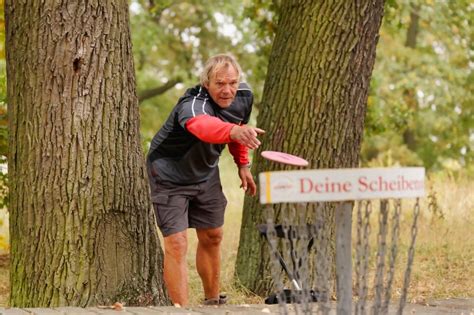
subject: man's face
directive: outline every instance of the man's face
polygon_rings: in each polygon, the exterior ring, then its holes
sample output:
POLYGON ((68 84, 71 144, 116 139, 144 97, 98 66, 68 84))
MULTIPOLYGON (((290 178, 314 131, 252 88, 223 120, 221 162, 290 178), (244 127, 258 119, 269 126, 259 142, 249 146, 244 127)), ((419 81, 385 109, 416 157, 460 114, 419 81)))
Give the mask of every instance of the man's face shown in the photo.
POLYGON ((212 99, 222 108, 226 108, 230 106, 234 99, 238 88, 239 83, 239 79, 238 72, 230 65, 226 67, 225 66, 219 69, 210 76, 209 82, 205 87, 208 91, 212 99))

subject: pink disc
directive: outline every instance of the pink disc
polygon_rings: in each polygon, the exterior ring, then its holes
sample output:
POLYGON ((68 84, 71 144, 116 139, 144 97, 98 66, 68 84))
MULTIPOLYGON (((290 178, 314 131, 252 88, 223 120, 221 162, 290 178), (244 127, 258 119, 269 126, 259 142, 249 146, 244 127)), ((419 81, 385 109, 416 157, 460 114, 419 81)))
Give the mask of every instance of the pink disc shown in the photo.
POLYGON ((306 160, 297 156, 286 153, 275 151, 263 151, 261 154, 263 158, 273 161, 290 165, 299 166, 306 166, 310 163, 306 160))

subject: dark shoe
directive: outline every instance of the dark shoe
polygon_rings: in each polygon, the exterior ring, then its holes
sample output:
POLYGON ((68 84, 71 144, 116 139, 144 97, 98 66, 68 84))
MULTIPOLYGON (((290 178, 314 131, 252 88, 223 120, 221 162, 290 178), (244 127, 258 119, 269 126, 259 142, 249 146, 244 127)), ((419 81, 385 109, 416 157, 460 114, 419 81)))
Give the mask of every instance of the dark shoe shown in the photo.
POLYGON ((226 304, 228 299, 226 295, 220 293, 219 298, 211 298, 207 299, 207 298, 203 301, 203 305, 221 305, 226 304))
MULTIPOLYGON (((290 289, 284 289, 283 293, 282 294, 274 293, 268 296, 265 300, 265 304, 278 304, 281 297, 282 298, 283 296, 284 302, 284 303, 288 304, 295 303, 301 303, 302 299, 301 292, 289 290, 290 289)), ((309 293, 310 302, 316 302, 321 301, 321 295, 318 291, 312 290, 310 290, 309 293)))

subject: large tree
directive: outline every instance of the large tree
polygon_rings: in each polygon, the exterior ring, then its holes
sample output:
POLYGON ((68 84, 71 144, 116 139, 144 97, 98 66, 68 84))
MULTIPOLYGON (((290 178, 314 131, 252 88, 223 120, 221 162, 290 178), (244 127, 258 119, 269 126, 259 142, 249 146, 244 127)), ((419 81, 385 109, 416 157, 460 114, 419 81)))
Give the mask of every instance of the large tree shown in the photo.
MULTIPOLYGON (((270 57, 258 122, 258 126, 266 130, 267 134, 263 139, 263 144, 255 154, 254 163, 254 172, 268 171, 269 164, 258 158, 262 150, 279 150, 303 156, 309 160, 311 168, 341 168, 358 166, 369 84, 375 59, 375 51, 383 13, 383 0, 363 1, 350 0, 324 1, 291 1, 280 1, 277 30, 270 57)), ((258 235, 254 224, 264 222, 262 207, 256 198, 245 198, 240 243, 237 258, 236 274, 241 283, 251 290, 260 294, 266 294, 273 284, 268 277, 270 264, 266 246, 258 235)), ((329 226, 333 226, 334 218, 329 206, 322 216, 329 226)), ((273 166, 273 169, 283 169, 286 167, 273 166)))
POLYGON ((140 139, 138 106, 129 29, 128 1, 121 0, 94 1, 23 1, 7 0, 5 4, 8 87, 9 151, 11 263, 11 306, 97 305, 120 301, 129 304, 169 303, 161 280, 162 254, 149 198, 140 139))

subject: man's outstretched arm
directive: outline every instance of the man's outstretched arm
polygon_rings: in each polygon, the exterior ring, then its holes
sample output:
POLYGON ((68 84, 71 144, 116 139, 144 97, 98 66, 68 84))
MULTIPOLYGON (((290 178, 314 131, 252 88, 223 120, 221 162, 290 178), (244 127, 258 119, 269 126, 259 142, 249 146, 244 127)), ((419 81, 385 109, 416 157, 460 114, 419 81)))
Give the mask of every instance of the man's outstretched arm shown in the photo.
POLYGON ((185 125, 186 129, 202 141, 210 143, 219 144, 229 143, 235 141, 251 149, 256 149, 261 143, 257 138, 258 135, 266 132, 261 129, 245 125, 238 125, 222 121, 219 118, 207 115, 199 115, 188 120, 185 125))

